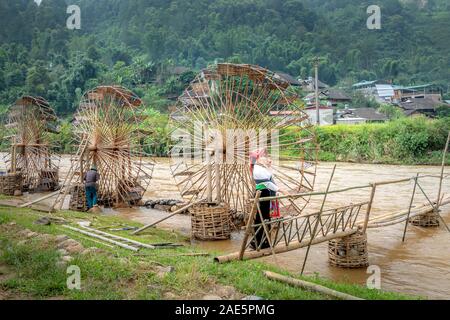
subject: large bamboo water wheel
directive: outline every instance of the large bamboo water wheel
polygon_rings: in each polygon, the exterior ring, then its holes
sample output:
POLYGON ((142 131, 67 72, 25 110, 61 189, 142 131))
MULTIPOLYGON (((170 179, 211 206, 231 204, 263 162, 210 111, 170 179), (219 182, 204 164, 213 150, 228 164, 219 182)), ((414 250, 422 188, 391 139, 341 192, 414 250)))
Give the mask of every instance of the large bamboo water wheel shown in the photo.
MULTIPOLYGON (((98 204, 110 207, 118 207, 122 205, 133 205, 138 203, 142 198, 150 183, 154 164, 151 159, 145 159, 144 146, 143 142, 146 132, 141 123, 145 117, 142 113, 142 102, 137 96, 127 89, 117 86, 100 86, 84 94, 74 118, 74 147, 77 151, 76 156, 72 157, 71 168, 64 184, 67 189, 65 193, 76 192, 77 194, 72 194, 72 199, 77 199, 81 203, 71 205, 72 209, 82 209, 85 205, 83 196, 77 193, 84 192, 83 183, 85 172, 95 165, 100 176, 98 184, 98 204)), ((57 201, 62 201, 60 196, 57 201)))
POLYGON ((5 126, 9 152, 7 153, 5 161, 7 165, 9 175, 21 175, 22 179, 22 191, 53 191, 58 184, 58 178, 59 156, 51 152, 54 148, 50 135, 57 133, 57 117, 54 111, 46 100, 41 97, 24 96, 16 101, 10 108, 7 121, 8 122, 5 126))
MULTIPOLYGON (((272 168, 275 182, 283 189, 293 193, 312 191, 315 182, 317 158, 317 146, 308 117, 303 111, 299 98, 295 91, 283 77, 266 69, 252 65, 220 63, 202 71, 178 99, 175 109, 171 116, 174 142, 172 149, 172 172, 182 196, 189 201, 207 200, 225 204, 236 212, 243 212, 248 204, 247 200, 254 197, 255 185, 249 168, 249 155, 257 150, 265 149, 274 161, 272 168), (277 152, 283 161, 277 162, 277 152), (218 143, 217 136, 223 137, 218 143)), ((300 198, 294 202, 282 203, 281 207, 297 215, 308 202, 309 198, 300 198)))

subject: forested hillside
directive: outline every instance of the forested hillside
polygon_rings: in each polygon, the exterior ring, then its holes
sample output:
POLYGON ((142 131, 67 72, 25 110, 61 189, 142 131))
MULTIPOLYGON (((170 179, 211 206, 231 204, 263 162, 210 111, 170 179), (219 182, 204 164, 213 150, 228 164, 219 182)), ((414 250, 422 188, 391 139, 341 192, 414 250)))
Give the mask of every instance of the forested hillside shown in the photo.
POLYGON ((381 30, 369 30, 366 26, 367 14, 366 9, 374 1, 334 0, 319 1, 313 0, 95 0, 42 0, 40 7, 31 0, 1 0, 0 5, 0 105, 6 105, 23 93, 42 95, 51 101, 61 115, 71 113, 83 91, 99 83, 117 83, 131 87, 151 104, 165 106, 164 97, 167 93, 176 94, 189 79, 189 74, 182 79, 160 78, 169 66, 184 66, 196 70, 218 60, 254 63, 275 70, 286 71, 295 76, 306 77, 311 74, 311 58, 317 55, 323 57, 320 79, 332 85, 346 85, 354 81, 382 78, 405 84, 429 82, 438 83, 446 92, 450 79, 450 2, 446 0, 377 0, 381 8, 381 30), (78 4, 81 9, 81 30, 68 30, 66 26, 67 4, 78 4), (159 79, 159 87, 152 84, 159 79))

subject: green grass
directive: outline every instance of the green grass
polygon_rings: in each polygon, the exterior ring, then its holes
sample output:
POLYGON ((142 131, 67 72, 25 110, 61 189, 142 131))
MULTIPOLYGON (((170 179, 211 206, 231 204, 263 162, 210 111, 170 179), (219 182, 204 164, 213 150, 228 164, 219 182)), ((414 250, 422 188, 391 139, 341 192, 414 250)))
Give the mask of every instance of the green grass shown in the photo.
MULTIPOLYGON (((178 256, 184 253, 199 252, 196 248, 190 246, 186 237, 174 232, 169 232, 153 228, 138 236, 131 237, 145 243, 171 242, 184 243, 184 247, 173 249, 141 250, 139 256, 125 249, 102 247, 109 254, 81 255, 75 256, 71 264, 79 266, 81 270, 82 290, 67 290, 66 285, 66 269, 55 265, 58 258, 55 246, 43 244, 36 240, 19 244, 20 238, 15 231, 8 231, 7 224, 13 221, 17 223, 17 228, 27 228, 35 232, 51 234, 66 234, 80 242, 86 247, 101 246, 76 233, 71 232, 59 225, 44 226, 32 224, 41 214, 30 209, 0 208, 0 263, 9 266, 15 272, 13 277, 0 283, 1 289, 38 299, 61 297, 65 299, 162 299, 168 291, 180 299, 189 298, 200 298, 219 285, 233 286, 243 295, 256 295, 268 299, 330 299, 330 297, 297 288, 278 282, 269 280, 264 276, 263 271, 268 270, 291 276, 293 275, 276 267, 253 260, 220 264, 213 262, 213 256, 219 252, 210 252, 211 256, 178 256), (163 277, 157 276, 154 266, 158 264, 175 267, 175 271, 163 277)), ((416 297, 365 288, 358 285, 337 283, 316 276, 302 278, 353 295, 367 299, 411 299, 416 297)), ((81 220, 90 220, 94 227, 126 225, 140 226, 139 224, 115 217, 97 216, 72 212, 62 212, 57 215, 72 221, 81 220)), ((129 232, 116 232, 120 235, 129 236, 129 232)))

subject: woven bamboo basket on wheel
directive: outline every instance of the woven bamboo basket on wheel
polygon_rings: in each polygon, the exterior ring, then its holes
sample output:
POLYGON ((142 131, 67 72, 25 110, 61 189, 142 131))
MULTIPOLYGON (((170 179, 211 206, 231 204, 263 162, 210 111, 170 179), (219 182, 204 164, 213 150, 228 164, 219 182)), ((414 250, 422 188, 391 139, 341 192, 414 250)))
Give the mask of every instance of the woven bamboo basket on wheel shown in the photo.
POLYGON ((38 187, 37 190, 41 192, 50 191, 54 191, 58 187, 59 181, 59 177, 58 170, 52 169, 42 169, 40 175, 40 182, 38 187))
POLYGON ((358 268, 367 267, 369 264, 368 260, 367 239, 367 235, 362 233, 357 233, 344 238, 334 239, 329 241, 328 251, 329 255, 329 263, 333 266, 344 268, 358 268))
POLYGON ((191 215, 192 231, 192 236, 197 239, 202 240, 225 240, 230 238, 231 234, 231 219, 229 206, 225 204, 200 203, 190 208, 189 211, 191 215))

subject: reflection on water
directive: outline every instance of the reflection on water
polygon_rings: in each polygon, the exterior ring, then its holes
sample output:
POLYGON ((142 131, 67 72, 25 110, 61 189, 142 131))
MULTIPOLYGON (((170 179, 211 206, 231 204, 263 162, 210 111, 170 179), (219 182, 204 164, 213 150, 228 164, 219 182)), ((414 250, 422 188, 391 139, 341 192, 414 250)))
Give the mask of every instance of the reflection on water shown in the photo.
MULTIPOLYGON (((443 227, 426 229, 409 225, 405 244, 401 242, 404 224, 368 230, 369 254, 370 264, 381 267, 382 289, 419 295, 440 299, 450 299, 450 234, 443 227)), ((433 166, 399 166, 338 163, 331 188, 334 189, 366 184, 371 182, 411 177, 418 172, 425 174, 439 174, 441 168, 433 166)), ((352 283, 365 284, 368 276, 365 269, 349 270, 328 266, 327 243, 314 246, 311 250, 306 268, 306 274, 318 273, 322 276, 335 280, 352 283)), ((407 208, 411 197, 413 182, 383 186, 377 189, 372 215, 375 216, 407 208)), ((169 160, 158 158, 150 188, 145 195, 145 199, 181 199, 170 173, 169 160)), ((270 256, 261 259, 267 262, 276 264, 292 272, 300 272, 306 250, 300 249, 277 255, 275 259, 270 256)), ((142 208, 109 210, 108 214, 116 214, 141 223, 151 223, 167 215, 168 213, 142 208)), ((362 189, 335 194, 329 194, 325 208, 335 207, 368 200, 370 189, 362 189)), ((233 252, 239 249, 242 234, 235 233, 231 240, 211 242, 194 242, 197 247, 225 252, 233 252)), ((178 215, 159 224, 160 228, 179 231, 188 235, 190 231, 190 218, 185 215, 178 215)), ((319 165, 315 190, 324 190, 330 176, 333 163, 324 163, 319 165)), ((421 185, 431 199, 436 199, 439 180, 435 178, 426 178, 421 181, 421 185)), ((312 198, 308 209, 312 211, 320 206, 323 197, 312 198)), ((441 213, 447 223, 450 224, 450 206, 444 206, 441 213)), ((62 161, 61 177, 64 177, 69 161, 66 156, 62 161)), ((427 200, 423 195, 418 193, 414 204, 423 204, 427 200)), ((443 191, 447 196, 450 191, 450 179, 444 182, 443 191)))

